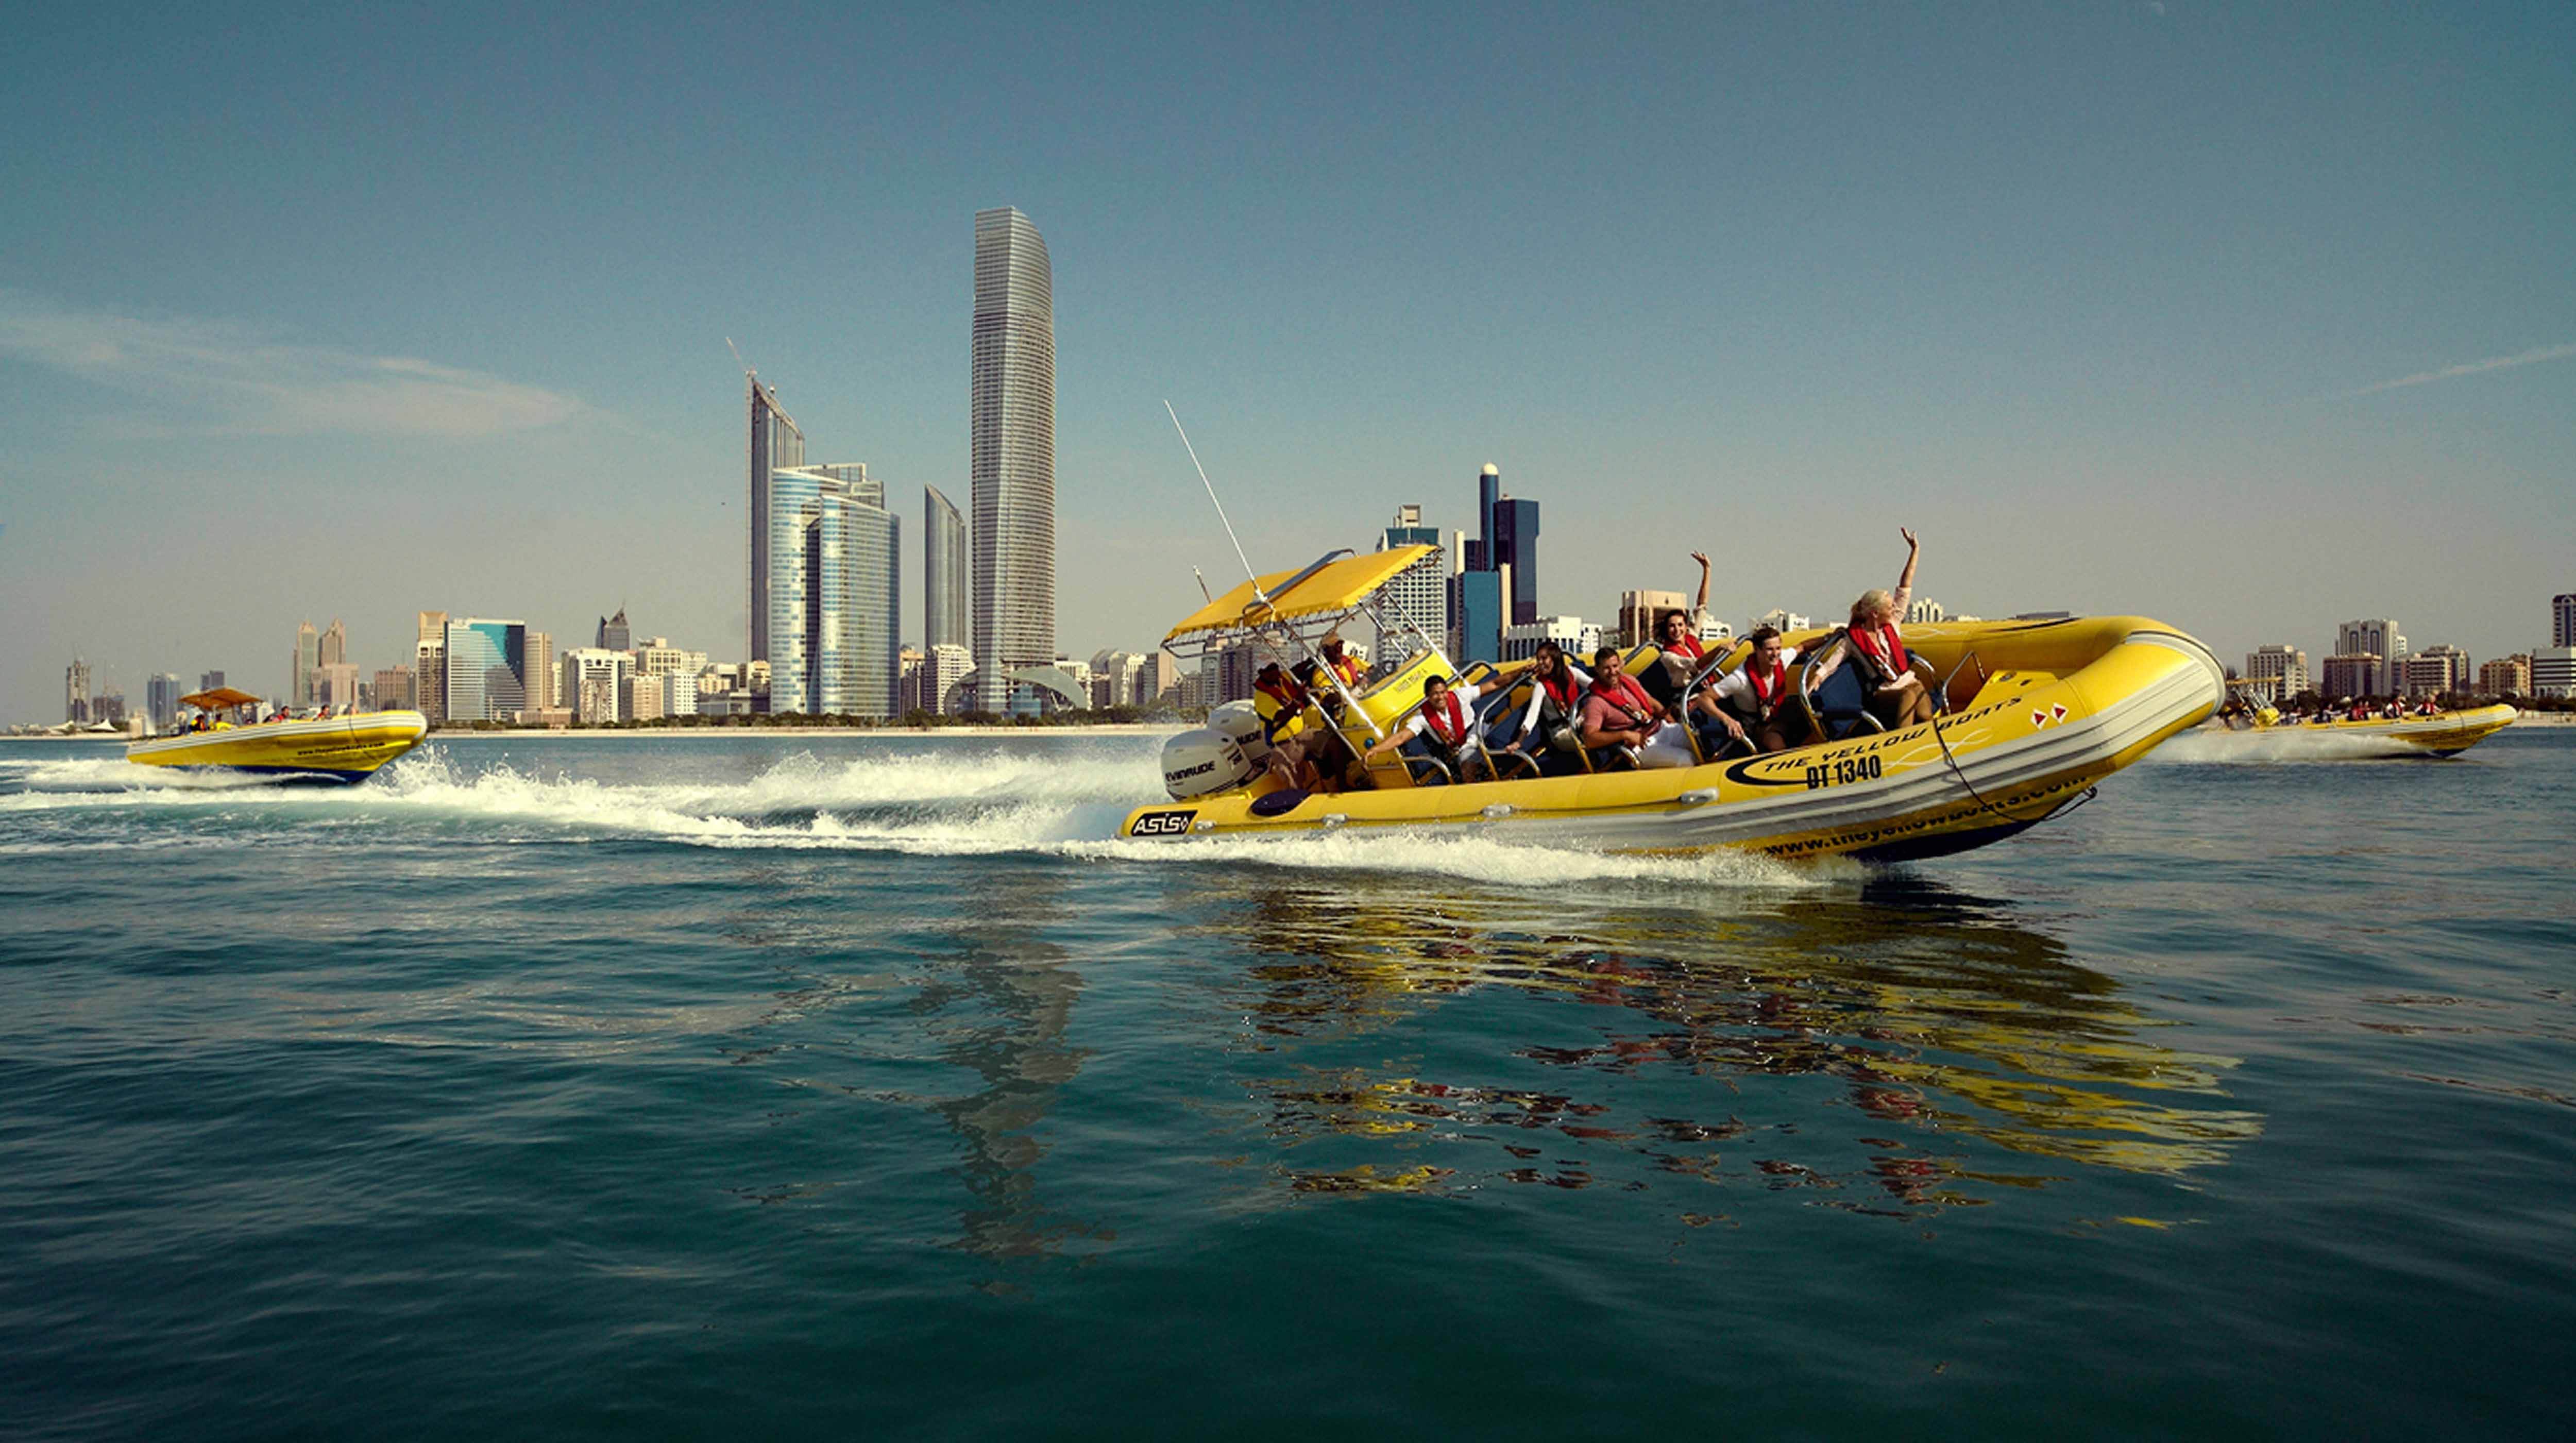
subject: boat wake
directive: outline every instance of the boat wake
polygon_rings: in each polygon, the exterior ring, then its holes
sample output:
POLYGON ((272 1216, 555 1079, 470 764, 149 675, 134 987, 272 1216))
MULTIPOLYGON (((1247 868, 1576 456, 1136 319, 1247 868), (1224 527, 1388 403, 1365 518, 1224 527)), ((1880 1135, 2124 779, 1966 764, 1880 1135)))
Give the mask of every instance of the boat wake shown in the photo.
POLYGON ((1789 864, 1754 855, 1618 856, 1513 843, 1482 836, 1335 833, 1273 838, 1208 838, 1179 843, 1120 839, 1114 834, 1137 799, 1158 796, 1162 781, 1152 753, 1060 755, 1006 751, 830 758, 801 754, 734 781, 622 782, 467 765, 434 744, 400 761, 366 784, 310 788, 239 774, 166 772, 108 759, 37 762, 0 773, 0 816, 51 823, 43 837, 10 845, 12 851, 94 850, 104 844, 168 845, 178 826, 199 832, 211 820, 226 838, 274 844, 326 828, 335 846, 348 846, 354 828, 379 832, 389 841, 462 841, 507 845, 659 844, 712 849, 900 854, 927 857, 1019 856, 1135 865, 1260 867, 1302 871, 1397 871, 1522 888, 1600 881, 1809 889, 1864 876, 1859 864, 1789 864), (101 838, 100 825, 121 821, 116 838, 101 838))
POLYGON ((2392 737, 2340 735, 2320 729, 2305 731, 2287 728, 2256 731, 2232 731, 2198 728, 2174 736, 2147 757, 2148 762, 2187 764, 2258 764, 2352 760, 2422 756, 2420 749, 2392 737))

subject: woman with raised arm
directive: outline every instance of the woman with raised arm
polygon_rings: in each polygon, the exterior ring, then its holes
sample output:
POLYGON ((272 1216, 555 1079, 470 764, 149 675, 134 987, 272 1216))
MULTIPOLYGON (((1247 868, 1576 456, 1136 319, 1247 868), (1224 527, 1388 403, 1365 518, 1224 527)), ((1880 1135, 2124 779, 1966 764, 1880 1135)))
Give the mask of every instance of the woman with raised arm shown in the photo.
POLYGON ((1894 592, 1872 589, 1863 593, 1852 606, 1849 622, 1849 651, 1863 663, 1874 685, 1870 709, 1891 729, 1931 720, 1937 709, 1930 689, 1937 679, 1924 664, 1908 656, 1898 626, 1909 604, 1920 551, 1918 538, 1909 528, 1899 529, 1910 550, 1894 592))

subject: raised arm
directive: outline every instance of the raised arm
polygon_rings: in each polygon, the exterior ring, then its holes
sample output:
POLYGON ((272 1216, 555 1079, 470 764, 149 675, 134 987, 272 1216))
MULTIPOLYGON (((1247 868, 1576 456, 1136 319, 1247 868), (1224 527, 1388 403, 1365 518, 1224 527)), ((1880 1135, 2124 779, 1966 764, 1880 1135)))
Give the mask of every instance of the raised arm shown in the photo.
POLYGON ((1901 527, 1899 531, 1909 547, 1908 556, 1893 595, 1893 600, 1901 621, 1902 614, 1910 600, 1911 589, 1915 577, 1920 548, 1917 536, 1908 528, 1901 527))
POLYGON ((1690 554, 1699 567, 1700 575, 1693 610, 1692 625, 1696 628, 1707 607, 1712 565, 1706 553, 1696 551, 1690 554))

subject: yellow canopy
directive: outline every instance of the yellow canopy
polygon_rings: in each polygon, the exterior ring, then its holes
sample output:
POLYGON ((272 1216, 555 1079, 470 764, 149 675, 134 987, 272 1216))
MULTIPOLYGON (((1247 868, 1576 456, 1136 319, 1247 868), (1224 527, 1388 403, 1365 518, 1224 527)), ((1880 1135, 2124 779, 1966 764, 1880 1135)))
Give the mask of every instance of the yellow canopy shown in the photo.
POLYGON ((179 699, 181 704, 205 710, 213 710, 260 702, 260 697, 225 686, 190 694, 179 699))
POLYGON ((1437 550, 1427 545, 1412 545, 1348 557, 1324 566, 1284 593, 1278 590, 1299 574, 1297 569, 1284 570, 1259 577, 1259 589, 1271 598, 1267 609, 1255 597, 1254 582, 1240 584, 1173 627, 1164 640, 1168 641, 1190 634, 1240 629, 1267 622, 1336 613, 1352 608, 1412 564, 1437 550))

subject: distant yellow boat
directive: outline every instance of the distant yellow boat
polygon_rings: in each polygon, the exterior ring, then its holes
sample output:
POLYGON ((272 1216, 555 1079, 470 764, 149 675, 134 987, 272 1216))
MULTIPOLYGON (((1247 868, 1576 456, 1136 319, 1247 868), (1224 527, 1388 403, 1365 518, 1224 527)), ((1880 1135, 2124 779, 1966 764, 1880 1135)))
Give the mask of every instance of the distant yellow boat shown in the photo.
POLYGON ((2340 756, 2454 756, 2515 722, 2519 714, 2512 705, 2498 704, 2425 716, 2379 717, 2318 723, 2279 718, 2267 708, 2255 713, 2244 726, 2218 722, 2220 736, 2384 741, 2399 744, 2375 753, 2365 749, 2331 748, 2340 756))
MULTIPOLYGON (((399 710, 358 715, 243 725, 219 724, 215 729, 137 741, 127 748, 128 761, 158 767, 221 769, 266 774, 314 776, 356 782, 418 746, 429 730, 425 717, 417 711, 399 710)), ((255 697, 227 688, 182 697, 183 704, 214 712, 257 702, 255 697)))

